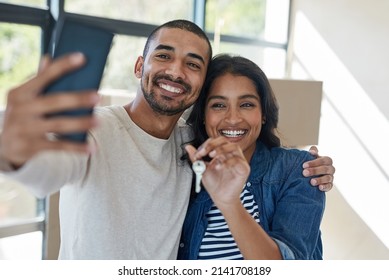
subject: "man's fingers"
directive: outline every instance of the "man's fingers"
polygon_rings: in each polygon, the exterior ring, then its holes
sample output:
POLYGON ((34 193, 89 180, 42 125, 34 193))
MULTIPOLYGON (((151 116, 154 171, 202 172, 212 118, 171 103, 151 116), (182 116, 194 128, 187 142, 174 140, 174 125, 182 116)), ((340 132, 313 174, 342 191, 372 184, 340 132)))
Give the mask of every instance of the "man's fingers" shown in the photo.
POLYGON ((24 119, 30 120, 34 120, 38 118, 43 118, 49 114, 65 111, 77 109, 94 108, 92 107, 96 106, 100 98, 97 92, 88 92, 84 93, 76 93, 58 94, 47 96, 41 96, 37 97, 29 102, 18 103, 17 106, 7 106, 7 117, 12 117, 12 121, 25 121, 24 119))
POLYGON ((309 150, 309 153, 314 156, 317 157, 318 157, 318 150, 316 146, 311 146, 309 150))
POLYGON ((75 109, 84 108, 91 108, 97 105, 100 99, 100 97, 96 91, 85 91, 81 92, 63 93, 58 93, 54 95, 42 96, 37 99, 34 108, 34 114, 40 115, 44 115, 57 112, 75 109))
MULTIPOLYGON (((74 118, 62 117, 55 117, 47 119, 42 119, 39 124, 35 129, 40 131, 37 131, 37 135, 40 135, 44 133, 57 133, 61 134, 63 133, 80 132, 84 132, 89 130, 94 127, 96 127, 98 123, 97 119, 93 115, 87 116, 74 118)), ((30 134, 34 134, 32 130, 30 134)))
POLYGON ((38 72, 39 73, 45 70, 50 64, 52 60, 50 56, 48 55, 44 55, 40 61, 38 72))
POLYGON ((306 162, 303 164, 303 168, 312 168, 322 166, 332 166, 333 164, 332 158, 331 158, 327 156, 323 156, 313 160, 306 162))
POLYGON ((80 53, 74 53, 69 55, 64 56, 54 61, 50 61, 50 59, 46 58, 43 59, 41 69, 35 77, 18 87, 13 89, 9 93, 9 101, 16 102, 21 102, 31 100, 43 92, 46 87, 51 83, 58 79, 62 76, 81 67, 85 62, 85 57, 80 53))
MULTIPOLYGON (((52 61, 48 66, 44 67, 38 76, 36 76, 40 78, 34 80, 36 81, 38 89, 40 86, 42 90, 49 84, 53 82, 64 75, 79 68, 85 64, 86 60, 85 56, 81 53, 74 53, 67 55, 65 55, 57 59, 52 61), (44 85, 42 88, 42 83, 44 85)), ((34 85, 34 83, 31 84, 34 85)))
POLYGON ((325 184, 319 185, 319 189, 322 191, 327 192, 331 190, 333 186, 333 183, 329 183, 325 184))
POLYGON ((333 182, 333 176, 331 175, 324 175, 324 176, 312 178, 310 181, 311 183, 311 185, 316 186, 331 184, 332 186, 333 182))
POLYGON ((306 177, 312 176, 329 175, 333 176, 335 172, 335 170, 334 166, 330 165, 321 165, 317 167, 305 168, 303 171, 303 175, 306 177))

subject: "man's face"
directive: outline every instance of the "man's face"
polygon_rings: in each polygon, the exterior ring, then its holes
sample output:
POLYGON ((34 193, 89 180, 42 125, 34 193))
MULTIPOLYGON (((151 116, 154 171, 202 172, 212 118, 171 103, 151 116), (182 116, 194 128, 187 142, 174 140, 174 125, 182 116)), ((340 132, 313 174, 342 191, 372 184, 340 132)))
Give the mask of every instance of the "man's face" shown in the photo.
POLYGON ((144 97, 155 112, 164 115, 175 115, 181 113, 191 106, 197 99, 200 93, 205 77, 209 61, 209 48, 207 42, 195 34, 187 31, 176 28, 163 28, 157 33, 155 37, 150 43, 148 53, 145 58, 139 57, 135 67, 135 73, 138 78, 141 78, 141 87, 144 97))

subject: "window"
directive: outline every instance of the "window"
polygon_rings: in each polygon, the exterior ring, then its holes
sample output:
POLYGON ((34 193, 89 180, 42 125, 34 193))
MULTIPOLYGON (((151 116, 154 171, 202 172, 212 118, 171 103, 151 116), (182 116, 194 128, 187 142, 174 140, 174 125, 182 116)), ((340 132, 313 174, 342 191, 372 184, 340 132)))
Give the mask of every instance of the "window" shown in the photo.
POLYGON ((266 6, 266 0, 249 0, 233 1, 208 0, 206 6, 206 31, 209 32, 220 33, 224 35, 229 35, 241 37, 260 38, 264 38, 266 6), (244 29, 244 34, 241 33, 244 29))
POLYGON ((2 107, 5 103, 6 93, 9 88, 21 83, 34 73, 37 71, 41 49, 40 43, 41 31, 40 27, 6 23, 0 23, 0 84, 5 86, 0 87, 0 104, 2 107))
POLYGON ((226 42, 221 42, 219 48, 219 53, 229 53, 238 54, 250 59, 258 64, 268 77, 275 78, 282 78, 285 76, 285 72, 286 50, 282 48, 275 48, 265 47, 253 44, 232 43, 226 42))
POLYGON ((119 89, 135 93, 138 82, 133 73, 136 60, 138 56, 142 54, 144 45, 146 41, 146 37, 140 37, 120 35, 116 35, 114 39, 108 59, 103 79, 101 85, 101 90, 106 90, 119 89), (120 61, 120 64, 115 62, 120 61))
POLYGON ((46 4, 47 0, 2 0, 1 2, 12 4, 26 5, 29 6, 46 7, 46 4))
MULTIPOLYGON (((0 259, 41 259, 43 250, 43 240, 45 224, 45 217, 44 200, 38 200, 29 193, 24 187, 1 176, 0 179, 0 259)), ((6 93, 8 89, 22 82, 35 73, 38 67, 39 59, 41 51, 41 27, 30 25, 0 22, 0 83, 2 86, 0 89, 0 107, 4 107, 6 100, 6 93)))
POLYGON ((206 0, 205 29, 211 36, 213 43, 214 54, 225 52, 241 55, 253 60, 264 70, 268 77, 277 78, 281 78, 285 76, 286 56, 288 37, 289 7, 289 0, 274 0, 270 1, 262 0, 244 0, 240 1, 226 0, 206 0))
POLYGON ((87 0, 65 0, 65 12, 80 13, 80 10, 84 14, 101 17, 130 21, 152 24, 158 25, 170 20, 179 18, 191 20, 192 19, 193 7, 193 0, 171 0, 163 3, 159 0, 112 0, 108 1, 104 0, 97 0, 93 1, 87 0))

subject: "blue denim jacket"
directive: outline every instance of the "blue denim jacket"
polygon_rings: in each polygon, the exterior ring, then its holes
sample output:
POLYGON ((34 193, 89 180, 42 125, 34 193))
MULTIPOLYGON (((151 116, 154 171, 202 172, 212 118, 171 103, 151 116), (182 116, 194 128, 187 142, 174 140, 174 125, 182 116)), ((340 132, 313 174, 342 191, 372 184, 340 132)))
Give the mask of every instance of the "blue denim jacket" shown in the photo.
MULTIPOLYGON (((302 164, 313 158, 308 152, 304 151, 275 148, 269 149, 259 141, 250 163, 251 171, 246 186, 253 195, 259 209, 260 225, 278 245, 283 259, 322 259, 322 246, 320 226, 325 206, 325 193, 310 185, 309 178, 302 177, 302 164)), ((178 259, 197 259, 198 253, 207 225, 206 215, 213 203, 207 192, 203 189, 190 203, 183 229, 178 256, 178 259)))

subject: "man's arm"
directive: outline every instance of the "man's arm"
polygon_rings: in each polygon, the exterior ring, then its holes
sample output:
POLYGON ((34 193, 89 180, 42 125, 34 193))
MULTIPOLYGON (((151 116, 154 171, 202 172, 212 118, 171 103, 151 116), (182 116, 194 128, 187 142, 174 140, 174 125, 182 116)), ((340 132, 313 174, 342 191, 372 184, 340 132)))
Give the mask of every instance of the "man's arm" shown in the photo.
POLYGON ((38 198, 43 198, 60 190, 65 185, 74 183, 80 180, 85 174, 87 170, 87 163, 89 156, 85 154, 75 153, 60 151, 45 151, 39 153, 27 162, 21 167, 16 170, 1 170, 2 174, 8 178, 16 181, 25 186, 28 191, 38 198))

